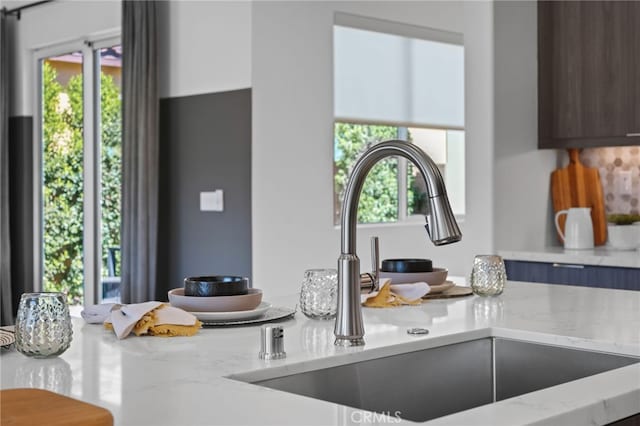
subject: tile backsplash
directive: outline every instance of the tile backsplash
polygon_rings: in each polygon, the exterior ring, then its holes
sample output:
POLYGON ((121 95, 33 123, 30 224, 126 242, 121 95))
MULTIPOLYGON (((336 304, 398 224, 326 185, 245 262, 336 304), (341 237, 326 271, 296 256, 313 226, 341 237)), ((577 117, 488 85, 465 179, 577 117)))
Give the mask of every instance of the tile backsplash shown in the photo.
POLYGON ((639 214, 640 184, 640 146, 589 148, 580 153, 580 159, 586 167, 595 167, 599 169, 605 201, 606 213, 639 214))

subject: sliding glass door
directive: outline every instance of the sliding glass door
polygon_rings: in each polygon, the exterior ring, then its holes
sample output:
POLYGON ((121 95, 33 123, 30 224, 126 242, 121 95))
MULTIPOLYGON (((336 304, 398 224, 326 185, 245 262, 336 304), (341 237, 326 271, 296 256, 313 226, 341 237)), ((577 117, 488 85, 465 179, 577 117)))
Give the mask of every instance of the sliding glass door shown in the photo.
POLYGON ((36 133, 40 138, 36 156, 37 175, 36 248, 36 271, 39 287, 46 291, 60 291, 66 293, 70 304, 77 305, 97 303, 106 299, 119 300, 120 191, 121 173, 121 49, 117 38, 95 42, 79 42, 51 48, 38 52, 37 71, 40 78, 38 129, 36 133))

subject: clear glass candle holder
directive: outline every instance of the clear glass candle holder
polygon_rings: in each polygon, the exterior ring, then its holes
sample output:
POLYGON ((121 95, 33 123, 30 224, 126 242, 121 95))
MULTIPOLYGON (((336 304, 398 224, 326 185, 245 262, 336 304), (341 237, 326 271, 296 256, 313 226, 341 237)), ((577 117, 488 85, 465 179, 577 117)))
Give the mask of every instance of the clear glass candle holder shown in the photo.
POLYGON ((503 260, 500 256, 494 255, 479 255, 474 258, 474 262, 470 278, 470 283, 473 293, 480 296, 495 296, 499 295, 503 292, 506 280, 506 272, 503 260))
POLYGON ((337 298, 338 282, 336 269, 310 269, 305 272, 300 294, 300 308, 304 315, 313 319, 330 319, 335 318, 337 310, 337 298))
POLYGON ((19 305, 15 329, 16 339, 15 345, 17 350, 27 356, 38 358, 45 358, 58 356, 69 348, 72 338, 72 328, 68 306, 64 293, 26 293, 22 295, 19 305))

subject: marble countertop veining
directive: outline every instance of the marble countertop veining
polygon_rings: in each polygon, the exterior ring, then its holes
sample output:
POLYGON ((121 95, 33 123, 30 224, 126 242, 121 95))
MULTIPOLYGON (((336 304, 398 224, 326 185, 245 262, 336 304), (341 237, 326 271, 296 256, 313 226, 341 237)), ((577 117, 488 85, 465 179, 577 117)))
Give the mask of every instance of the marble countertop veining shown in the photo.
POLYGON ((640 250, 617 250, 604 246, 588 250, 569 250, 562 247, 553 247, 535 248, 527 250, 499 250, 498 254, 506 260, 512 260, 538 262, 576 264, 615 267, 636 268, 640 268, 640 250))
MULTIPOLYGON (((445 300, 432 300, 419 306, 384 309, 364 309, 366 347, 342 348, 333 346, 333 321, 313 321, 298 313, 295 318, 284 322, 286 359, 270 361, 258 360, 260 327, 206 328, 193 337, 170 338, 132 337, 118 341, 112 331, 74 319, 74 336, 71 348, 58 358, 39 360, 25 357, 14 350, 2 350, 0 357, 1 388, 31 387, 47 389, 105 407, 111 411, 118 425, 348 425, 366 417, 351 415, 359 410, 233 380, 227 376, 242 373, 273 375, 274 371, 291 373, 459 342, 467 339, 495 336, 636 356, 640 356, 640 292, 565 286, 508 282, 504 294, 494 298, 469 297, 445 300), (427 327, 431 333, 420 338, 406 334, 408 327, 427 327)), ((459 425, 605 424, 640 411, 640 363, 433 420, 426 424, 459 425)), ((293 307, 297 301, 295 295, 270 302, 293 307)))

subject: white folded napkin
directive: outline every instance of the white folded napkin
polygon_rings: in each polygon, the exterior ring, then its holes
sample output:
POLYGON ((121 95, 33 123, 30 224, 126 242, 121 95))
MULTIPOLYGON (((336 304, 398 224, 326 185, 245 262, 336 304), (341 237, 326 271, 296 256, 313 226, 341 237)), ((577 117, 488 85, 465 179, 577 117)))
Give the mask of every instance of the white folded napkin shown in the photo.
POLYGON ((104 304, 93 305, 86 307, 81 311, 81 315, 84 320, 88 323, 94 324, 99 323, 104 323, 104 321, 110 318, 112 310, 120 308, 122 305, 114 303, 108 303, 104 304))
POLYGON ((125 305, 118 309, 111 311, 110 321, 118 339, 122 339, 128 336, 132 331, 139 320, 147 313, 155 309, 155 320, 153 324, 155 326, 163 325, 167 324, 174 325, 193 326, 198 321, 195 316, 179 308, 164 304, 163 302, 152 301, 136 304, 125 305), (156 309, 163 305, 162 309, 156 309))
POLYGON ((118 309, 111 312, 110 322, 112 325, 118 339, 122 339, 130 334, 136 324, 145 314, 162 305, 162 302, 151 301, 137 304, 125 305, 118 309))
MULTIPOLYGON (((430 286, 425 282, 415 282, 417 283, 397 284, 391 284, 391 292, 407 300, 416 300, 421 298, 430 292, 430 286)), ((361 303, 364 303, 368 299, 376 296, 380 291, 375 291, 368 294, 361 294, 361 303)), ((388 282, 392 282, 390 278, 380 279, 379 289, 382 289, 388 282)))
POLYGON ((403 284, 391 284, 391 291, 396 294, 406 299, 412 300, 421 298, 430 292, 430 286, 425 282, 415 282, 417 283, 403 284))

